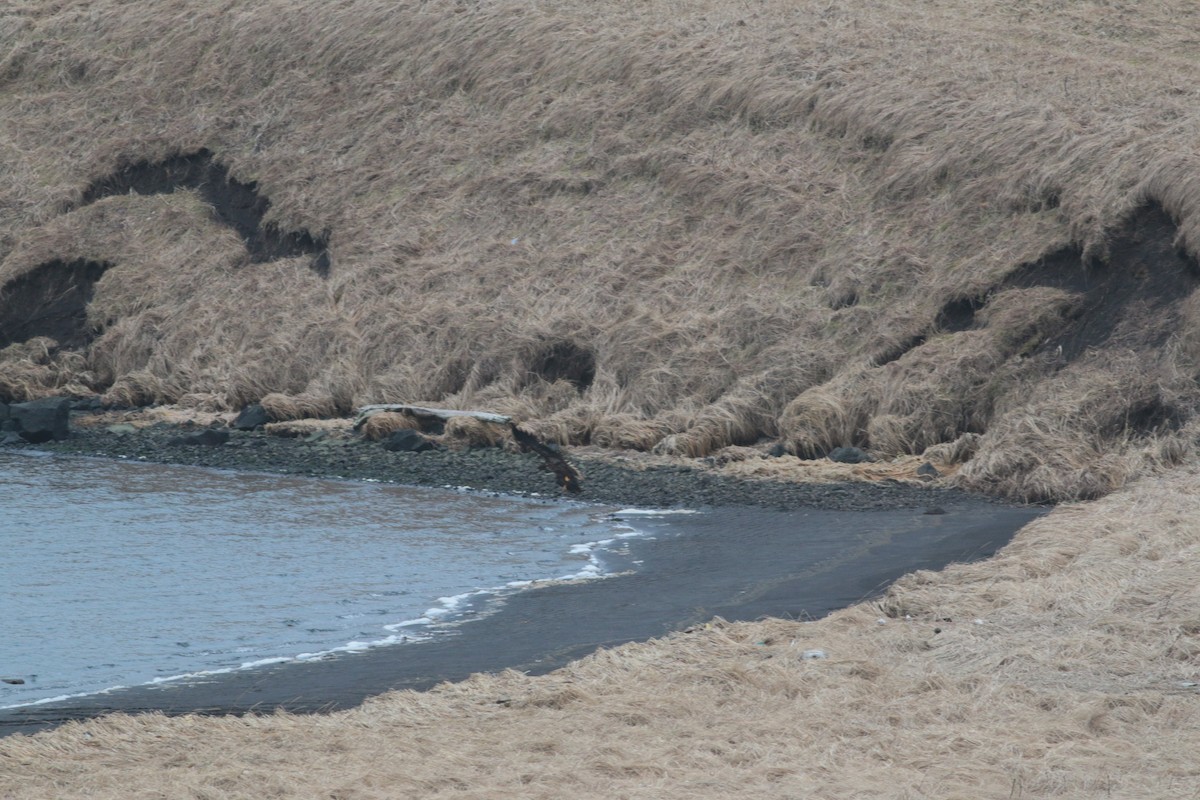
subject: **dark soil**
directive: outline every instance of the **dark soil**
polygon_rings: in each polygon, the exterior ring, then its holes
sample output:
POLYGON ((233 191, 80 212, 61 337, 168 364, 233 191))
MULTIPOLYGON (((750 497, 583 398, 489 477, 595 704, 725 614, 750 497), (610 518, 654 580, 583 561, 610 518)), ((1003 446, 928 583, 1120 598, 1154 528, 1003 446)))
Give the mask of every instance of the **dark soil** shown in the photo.
MULTIPOLYGON (((89 185, 83 194, 80 207, 107 197, 132 193, 147 195, 172 193, 181 189, 196 190, 211 207, 214 219, 238 232, 253 264, 298 256, 311 256, 311 268, 322 277, 328 277, 330 262, 326 237, 305 230, 284 231, 263 222, 271 201, 260 193, 255 182, 244 183, 230 177, 228 168, 206 150, 174 156, 159 162, 142 161, 130 163, 89 185)), ((0 348, 38 336, 54 338, 62 348, 81 348, 89 344, 95 333, 87 326, 86 311, 97 281, 112 264, 88 260, 67 261, 54 259, 39 265, 1 288, 4 298, 0 310, 0 348)))
POLYGON ((933 332, 950 333, 980 328, 976 315, 998 291, 1013 288, 1053 287, 1077 294, 1080 301, 1076 312, 1059 331, 1048 332, 1038 351, 1058 353, 1060 366, 1080 358, 1088 349, 1111 345, 1141 351, 1160 348, 1178 327, 1178 305, 1200 286, 1200 265, 1175 245, 1177 226, 1161 207, 1151 204, 1136 210, 1126 222, 1112 233, 1106 260, 1087 260, 1079 247, 1063 248, 1029 264, 1024 264, 997 285, 975 295, 949 299, 940 310, 930 331, 910 338, 875 359, 880 366, 895 360, 924 343, 933 332))
MULTIPOLYGON (((197 428, 160 424, 131 433, 113 433, 105 427, 81 427, 78 411, 70 439, 38 445, 39 450, 155 462, 322 477, 377 480, 410 485, 468 487, 485 492, 562 496, 554 478, 535 454, 512 454, 498 448, 429 451, 420 453, 387 451, 378 443, 356 438, 309 441, 267 435, 259 431, 231 431, 228 442, 214 447, 185 443, 185 435, 197 433, 197 428)), ((810 508, 833 510, 919 509, 981 497, 956 490, 895 482, 793 483, 735 479, 685 465, 633 469, 595 458, 582 459, 567 450, 566 456, 583 472, 583 493, 571 498, 598 503, 662 508, 748 506, 782 511, 810 508)))
POLYGON ((54 338, 60 347, 73 348, 83 347, 90 341, 93 333, 87 323, 86 309, 92 298, 95 284, 111 265, 107 263, 81 259, 72 261, 53 260, 45 263, 11 281, 4 289, 3 302, 0 306, 0 348, 40 336, 54 338))
POLYGON ((1178 307, 1200 284, 1200 274, 1196 262, 1175 246, 1177 226, 1159 206, 1147 206, 1137 211, 1113 237, 1108 258, 1104 263, 1086 263, 1079 248, 1071 248, 1049 255, 1041 261, 1024 266, 1007 283, 1013 287, 1051 286, 1080 294, 1082 299, 1079 312, 1064 329, 1046 338, 1042 350, 1060 350, 1065 362, 1074 361, 1088 349, 1111 345, 1142 351, 1160 348, 1179 327, 1178 307))
POLYGON ((259 193, 256 182, 244 183, 230 177, 228 168, 205 149, 191 154, 180 154, 159 162, 140 161, 126 165, 109 175, 92 183, 84 192, 82 206, 106 197, 133 192, 146 195, 172 193, 180 189, 195 189, 211 207, 215 218, 236 231, 242 238, 253 262, 267 262, 281 258, 308 255, 313 257, 312 268, 323 276, 327 276, 330 264, 325 239, 306 230, 287 232, 263 223, 271 202, 259 193))

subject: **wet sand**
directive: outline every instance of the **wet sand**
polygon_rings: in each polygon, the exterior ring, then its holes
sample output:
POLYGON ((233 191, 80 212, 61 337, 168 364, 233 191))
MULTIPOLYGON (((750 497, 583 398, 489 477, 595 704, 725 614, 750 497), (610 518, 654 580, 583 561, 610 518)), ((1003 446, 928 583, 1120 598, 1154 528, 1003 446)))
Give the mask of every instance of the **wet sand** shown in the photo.
POLYGON ((483 671, 514 669, 538 675, 600 648, 665 635, 719 616, 729 620, 751 620, 769 616, 797 619, 814 618, 882 592, 893 579, 917 569, 937 569, 949 563, 987 558, 1043 509, 1006 507, 981 499, 945 492, 942 514, 929 515, 919 508, 861 511, 801 508, 785 511, 748 506, 707 509, 703 514, 635 519, 633 524, 654 538, 630 540, 630 556, 644 563, 636 572, 601 580, 539 586, 510 597, 486 619, 469 621, 430 641, 387 647, 310 662, 286 664, 213 676, 206 679, 129 689, 59 702, 0 711, 0 735, 45 729, 68 721, 117 712, 235 714, 286 709, 297 712, 317 712, 348 708, 389 689, 423 689, 483 671))

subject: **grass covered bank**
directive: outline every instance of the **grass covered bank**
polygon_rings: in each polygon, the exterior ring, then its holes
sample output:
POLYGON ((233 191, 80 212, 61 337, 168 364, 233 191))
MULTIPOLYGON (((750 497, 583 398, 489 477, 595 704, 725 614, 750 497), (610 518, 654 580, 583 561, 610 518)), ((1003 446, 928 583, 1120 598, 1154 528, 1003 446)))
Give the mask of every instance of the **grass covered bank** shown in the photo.
POLYGON ((938 2, 553 4, 517 2, 312 4, 292 1, 249 4, 11 3, 0 18, 0 295, 0 394, 16 399, 57 391, 98 391, 129 405, 164 401, 217 410, 264 399, 278 418, 344 413, 357 404, 392 401, 489 408, 518 416, 551 440, 697 456, 771 437, 803 457, 854 444, 886 457, 940 447, 967 459, 962 483, 1022 500, 1089 498, 1192 457, 1200 348, 1196 343, 1196 65, 1192 3, 968 5, 938 2))
POLYGON ((1197 7, 1190 3, 761 2, 531 3, 62 3, 8 4, 0 25, 0 395, 100 391, 116 403, 170 402, 219 411, 260 399, 280 418, 339 413, 367 401, 491 407, 558 441, 702 456, 767 436, 802 456, 853 443, 885 456, 933 452, 961 464, 960 484, 1020 499, 1104 499, 1055 510, 989 563, 907 578, 880 608, 854 608, 812 625, 772 622, 715 629, 602 654, 544 678, 486 677, 424 695, 390 695, 346 715, 298 719, 112 719, 0 744, 0 794, 246 796, 538 795, 761 796, 1180 797, 1195 785, 1198 734, 1196 549, 1197 317, 1197 7), (797 660, 810 643, 831 658, 797 660))

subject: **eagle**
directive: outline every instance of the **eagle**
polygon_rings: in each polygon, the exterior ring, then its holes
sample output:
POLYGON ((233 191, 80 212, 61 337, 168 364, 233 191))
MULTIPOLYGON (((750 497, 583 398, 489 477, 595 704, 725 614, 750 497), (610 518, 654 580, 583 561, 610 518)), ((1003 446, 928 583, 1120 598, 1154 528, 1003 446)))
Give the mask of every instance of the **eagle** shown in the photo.
POLYGON ((555 474, 556 480, 560 487, 568 493, 577 494, 582 492, 581 476, 577 470, 569 464, 563 456, 555 449, 542 442, 533 434, 520 428, 516 423, 510 422, 510 428, 514 438, 522 452, 534 452, 544 460, 544 466, 555 474))

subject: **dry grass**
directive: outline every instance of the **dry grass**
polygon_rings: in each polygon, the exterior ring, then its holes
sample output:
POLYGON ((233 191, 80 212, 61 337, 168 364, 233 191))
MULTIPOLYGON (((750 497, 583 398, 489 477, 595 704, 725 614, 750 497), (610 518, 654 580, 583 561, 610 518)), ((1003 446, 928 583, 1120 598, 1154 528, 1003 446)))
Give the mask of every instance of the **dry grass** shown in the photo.
POLYGON ((395 412, 382 412, 367 418, 359 430, 367 440, 378 441, 386 438, 396 431, 405 429, 414 430, 420 430, 420 425, 417 419, 411 415, 395 412))
POLYGON ((1200 552, 1198 471, 1182 468, 1167 478, 1149 479, 1087 506, 1065 506, 1027 527, 992 561, 904 577, 877 603, 856 606, 817 622, 714 623, 699 630, 605 651, 538 679, 514 673, 480 677, 424 693, 394 693, 371 700, 359 709, 322 717, 275 715, 237 719, 118 717, 72 724, 50 733, 0 740, 0 797, 179 798, 591 797, 1056 798, 1114 797, 1151 799, 1193 797, 1200 779, 1195 753, 1200 744, 1200 596, 1193 569, 1200 552), (803 658, 818 649, 828 658, 803 658))
MULTIPOLYGON (((1195 579, 1200 300, 1172 248, 1200 254, 1200 68, 1195 38, 1200 8, 1184 0, 1092 3, 863 0, 818 4, 653 0, 642 3, 308 2, 130 4, 111 0, 16 1, 0 13, 0 334, 30 313, 17 289, 54 260, 109 264, 85 309, 91 340, 77 347, 26 334, 0 352, 0 396, 101 392, 114 403, 174 402, 215 415, 267 397, 281 417, 390 401, 495 408, 552 441, 650 450, 638 463, 781 439, 799 457, 854 443, 886 457, 877 469, 909 469, 922 453, 963 485, 1025 499, 1108 498, 1059 510, 1025 530, 995 561, 901 580, 880 608, 857 607, 810 626, 783 622, 725 626, 601 654, 548 677, 486 676, 424 695, 389 695, 350 713, 318 718, 110 719, 0 742, 0 797, 731 797, 1188 797, 1199 781, 1200 703, 1195 691, 1200 605, 1195 579), (332 266, 322 277, 304 256, 257 262, 194 192, 113 196, 80 206, 88 184, 130 164, 204 149, 270 200, 268 224, 328 236, 332 266), (1089 305, 1079 277, 1128 276, 1114 304, 1089 305), (1145 223, 1147 206, 1166 210, 1168 230, 1145 223), (800 660, 813 647, 831 658, 800 660)), ((724 470, 813 477, 816 463, 732 451, 724 470)), ((66 291, 47 283, 37 303, 66 291)))
MULTIPOLYGON (((302 2, 137 4, 74 1, 10 4, 0 17, 0 292, 12 292, 43 263, 77 260, 109 264, 85 309, 93 339, 31 359, 20 347, 0 352, 0 394, 12 398, 97 390, 116 403, 183 402, 227 410, 271 397, 281 416, 340 414, 379 400, 502 407, 568 444, 599 442, 691 456, 778 436, 803 457, 853 443, 895 456, 984 432, 971 482, 1014 496, 1089 497, 1157 465, 1139 455, 1160 431, 1132 429, 1109 466, 1113 443, 1067 416, 1079 398, 1061 395, 1054 427, 1038 418, 1062 368, 1044 347, 1089 326, 1071 289, 1007 283, 1024 265, 1073 244, 1085 260, 1115 258, 1110 269, 1177 270, 1158 256, 1132 268, 1122 256, 1126 219, 1149 202, 1162 206, 1178 226, 1151 242, 1196 253, 1200 240, 1194 4, 1178 1, 1094 6, 854 0, 836 5, 658 0, 633 4, 302 2), (332 265, 324 278, 302 256, 257 262, 193 189, 159 195, 120 194, 81 205, 88 185, 130 164, 203 149, 269 200, 267 224, 328 237, 332 265), (1074 440, 1070 468, 1043 479, 1011 465, 1074 440), (946 326, 945 311, 974 297, 981 307, 965 330, 946 326)), ((1171 346, 1143 336, 1136 349, 1144 376, 1172 395, 1181 420, 1197 407, 1200 316, 1190 290, 1168 304, 1145 308, 1139 295, 1099 316, 1137 331, 1162 326, 1171 346)), ((1105 372, 1102 362, 1079 358, 1068 369, 1105 372)), ((1096 346, 1120 349, 1120 335, 1096 346)))

